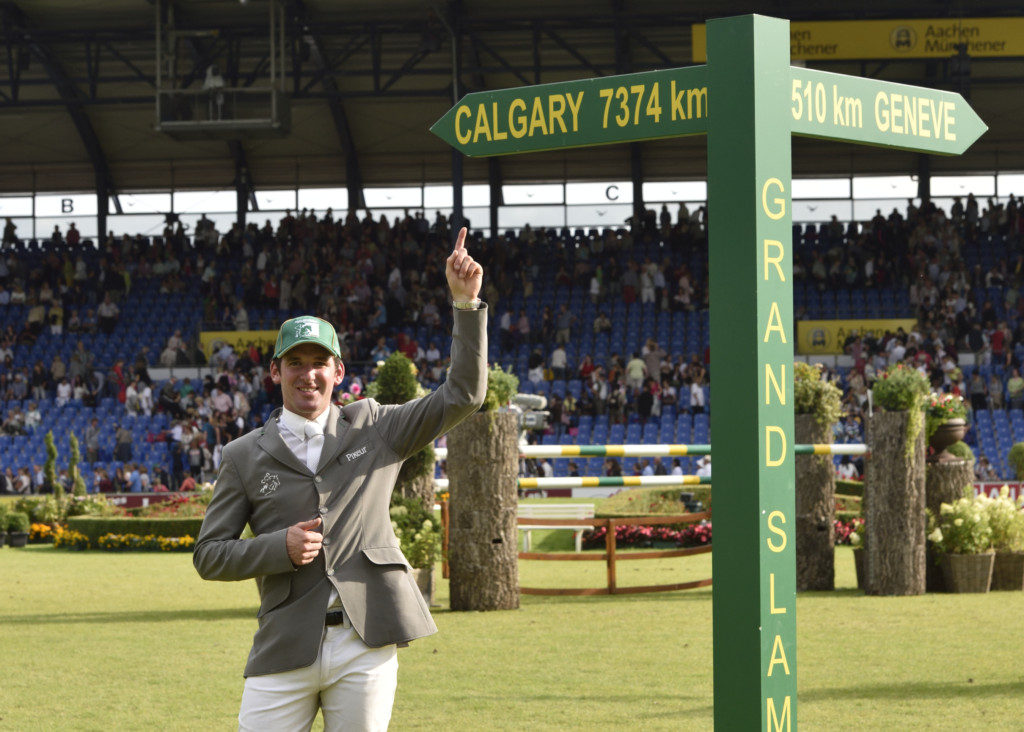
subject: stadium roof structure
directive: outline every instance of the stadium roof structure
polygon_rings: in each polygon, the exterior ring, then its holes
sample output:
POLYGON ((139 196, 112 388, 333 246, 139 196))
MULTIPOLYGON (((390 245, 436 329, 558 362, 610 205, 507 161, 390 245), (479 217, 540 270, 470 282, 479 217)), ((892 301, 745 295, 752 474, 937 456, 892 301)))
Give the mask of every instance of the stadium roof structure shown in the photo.
MULTIPOLYGON (((0 7, 5 52, 0 62, 0 192, 108 190, 111 195, 126 191, 234 187, 242 170, 258 189, 303 186, 346 186, 351 192, 365 186, 445 182, 452 178, 452 151, 428 129, 466 92, 692 65, 693 25, 710 17, 756 12, 801 21, 982 17, 1012 18, 1022 13, 1019 3, 870 0, 840 4, 800 1, 695 3, 690 0, 522 0, 500 3, 478 0, 273 0, 281 8, 280 51, 290 111, 290 131, 285 135, 179 139, 156 130, 158 18, 173 16, 178 35, 175 64, 179 89, 200 89, 208 65, 219 62, 229 87, 264 85, 273 58, 268 27, 272 0, 4 0, 0 7)), ((948 58, 885 58, 805 63, 813 68, 962 92, 990 129, 964 156, 944 158, 805 139, 793 139, 793 170, 796 175, 1024 170, 1024 145, 1018 121, 1024 117, 1024 56, 984 57, 968 55, 967 64, 948 58)), ((464 161, 465 182, 629 179, 632 166, 641 165, 645 180, 696 179, 706 175, 705 139, 676 138, 590 150, 567 150, 464 161)))

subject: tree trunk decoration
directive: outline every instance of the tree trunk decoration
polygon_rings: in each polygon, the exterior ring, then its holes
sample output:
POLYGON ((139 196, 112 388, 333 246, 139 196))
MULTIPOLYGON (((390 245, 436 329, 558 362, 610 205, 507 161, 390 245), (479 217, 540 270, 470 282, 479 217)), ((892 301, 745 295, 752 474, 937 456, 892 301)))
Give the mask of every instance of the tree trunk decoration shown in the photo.
MULTIPOLYGON (((939 516, 941 503, 953 503, 962 496, 964 487, 974 484, 973 461, 961 460, 926 463, 925 478, 926 506, 936 518, 939 516)), ((942 570, 937 553, 929 546, 926 553, 926 588, 928 592, 941 592, 947 589, 942 570)))
POLYGON ((427 475, 407 480, 398 482, 396 486, 396 490, 402 498, 414 498, 420 501, 428 511, 432 511, 435 502, 434 479, 434 472, 432 471, 427 475))
POLYGON ((865 489, 865 568, 868 594, 885 595, 917 595, 925 592, 925 557, 926 535, 925 508, 925 453, 923 429, 919 433, 908 451, 907 441, 908 412, 876 412, 868 421, 867 437, 871 456, 866 462, 865 489))
POLYGON ((474 611, 519 608, 517 530, 518 422, 514 413, 482 412, 469 418, 449 432, 447 440, 450 495, 450 518, 449 553, 451 609, 474 611))
MULTIPOLYGON (((834 589, 834 561, 835 477, 831 455, 797 455, 796 460, 796 579, 798 591, 834 589)), ((795 418, 795 439, 798 444, 832 443, 832 426, 823 427, 812 414, 797 414, 795 418)))

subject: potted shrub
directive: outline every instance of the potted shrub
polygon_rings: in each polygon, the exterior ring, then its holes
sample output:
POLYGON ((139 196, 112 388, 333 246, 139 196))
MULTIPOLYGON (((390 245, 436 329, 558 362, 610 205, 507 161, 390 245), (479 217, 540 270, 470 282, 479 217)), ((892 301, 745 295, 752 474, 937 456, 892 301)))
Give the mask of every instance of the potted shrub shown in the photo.
POLYGON ((7 507, 5 503, 0 502, 0 547, 4 546, 6 542, 6 526, 8 511, 7 507))
POLYGON ((30 522, 28 514, 20 511, 15 511, 8 514, 6 522, 6 527, 8 535, 7 540, 8 544, 13 547, 22 547, 26 546, 28 542, 30 522))
POLYGON ((441 541, 441 532, 439 522, 435 521, 432 513, 424 509, 421 502, 414 498, 397 498, 390 509, 392 527, 398 540, 402 551, 413 569, 417 584, 428 606, 432 604, 434 587, 433 578, 434 566, 440 555, 441 541))
POLYGON ((941 503, 939 517, 929 514, 929 538, 938 553, 948 592, 988 592, 991 584, 994 555, 992 548, 992 530, 986 503, 992 499, 965 496, 952 503, 941 503))
POLYGON ((1019 480, 1024 479, 1024 442, 1018 442, 1012 446, 1007 455, 1007 463, 1015 470, 1015 477, 1019 480))
POLYGON ((992 535, 992 542, 995 553, 991 590, 1024 590, 1024 509, 1024 495, 1014 501, 1009 496, 1009 488, 1003 485, 998 498, 986 499, 987 509, 992 535))
POLYGON ((932 462, 944 462, 956 460, 956 456, 947 451, 948 447, 963 439, 967 431, 967 409, 964 399, 959 395, 931 393, 925 408, 925 437, 933 451, 928 460, 932 462))

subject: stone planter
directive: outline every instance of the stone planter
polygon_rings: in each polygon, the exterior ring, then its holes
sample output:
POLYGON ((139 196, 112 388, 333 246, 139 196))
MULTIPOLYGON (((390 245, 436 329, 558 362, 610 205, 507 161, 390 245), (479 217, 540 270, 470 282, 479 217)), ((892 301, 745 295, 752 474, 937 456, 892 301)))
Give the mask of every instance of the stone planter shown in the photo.
POLYGON ((999 590, 1024 591, 1024 552, 996 552, 995 557, 991 587, 992 591, 999 590))
POLYGON ((984 593, 989 591, 991 585, 995 553, 973 554, 956 554, 948 553, 943 555, 942 560, 943 575, 946 583, 947 591, 958 593, 984 593))
POLYGON ((434 598, 434 567, 427 568, 414 568, 413 571, 414 578, 422 596, 428 607, 434 606, 433 600, 434 598))
POLYGON ((966 434, 968 427, 965 420, 960 418, 950 420, 938 426, 938 427, 929 440, 929 445, 935 452, 927 458, 929 462, 947 462, 961 459, 945 451, 948 447, 963 439, 966 434))
POLYGON ((7 542, 9 546, 17 548, 25 547, 28 544, 29 532, 8 532, 7 537, 7 542))

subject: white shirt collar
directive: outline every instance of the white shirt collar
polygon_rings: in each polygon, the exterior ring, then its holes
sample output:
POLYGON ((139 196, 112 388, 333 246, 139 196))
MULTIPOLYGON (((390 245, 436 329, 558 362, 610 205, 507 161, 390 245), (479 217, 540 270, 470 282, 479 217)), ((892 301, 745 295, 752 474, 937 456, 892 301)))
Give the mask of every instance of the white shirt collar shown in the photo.
POLYGON ((282 408, 282 413, 279 421, 285 425, 292 433, 304 439, 305 434, 304 429, 306 422, 311 421, 316 422, 326 433, 326 428, 330 412, 330 407, 328 407, 314 420, 308 420, 304 417, 292 412, 286 408, 282 408))

